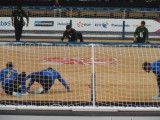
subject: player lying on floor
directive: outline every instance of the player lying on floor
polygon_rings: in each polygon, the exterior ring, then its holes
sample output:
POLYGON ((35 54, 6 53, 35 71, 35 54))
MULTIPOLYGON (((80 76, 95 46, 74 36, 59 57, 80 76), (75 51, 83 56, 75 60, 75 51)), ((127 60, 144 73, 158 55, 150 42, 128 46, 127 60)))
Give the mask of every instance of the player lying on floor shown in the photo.
MULTIPOLYGON (((37 82, 42 85, 42 88, 39 89, 34 91, 33 94, 45 93, 49 91, 49 90, 52 86, 54 83, 55 79, 58 79, 64 86, 67 90, 69 93, 70 91, 70 89, 66 82, 62 77, 59 72, 58 72, 55 70, 51 68, 47 68, 49 69, 45 69, 37 72, 34 72, 30 74, 25 78, 24 77, 24 81, 25 81, 30 78, 31 78, 29 84, 27 88, 27 91, 30 91, 31 86, 35 83, 33 82, 37 82)), ((25 90, 24 88, 23 91, 25 90)))
POLYGON ((145 62, 144 62, 142 66, 142 67, 144 71, 149 73, 151 71, 152 69, 152 71, 155 75, 157 77, 158 91, 158 95, 152 98, 155 99, 160 99, 160 60, 154 62, 153 63, 145 62))
POLYGON ((23 80, 26 76, 26 74, 27 73, 23 72, 20 74, 18 74, 16 70, 13 69, 13 65, 12 62, 8 62, 6 65, 6 68, 1 70, 0 73, 0 80, 2 83, 2 87, 6 94, 11 95, 18 97, 21 97, 22 95, 26 95, 28 94, 24 92, 24 94, 21 90, 20 87, 22 84, 23 80))

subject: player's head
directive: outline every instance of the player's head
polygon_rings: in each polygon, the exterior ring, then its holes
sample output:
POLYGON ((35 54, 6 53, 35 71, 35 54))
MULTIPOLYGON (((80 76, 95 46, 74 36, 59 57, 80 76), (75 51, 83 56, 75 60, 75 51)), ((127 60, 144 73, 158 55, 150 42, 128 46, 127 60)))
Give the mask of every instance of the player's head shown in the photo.
POLYGON ((144 62, 142 65, 142 69, 146 72, 150 72, 151 70, 150 63, 148 62, 144 62))
POLYGON ((69 33, 71 30, 71 25, 67 25, 66 28, 66 29, 69 33))
POLYGON ((48 70, 52 70, 51 66, 50 68, 49 66, 48 70))
POLYGON ((12 62, 8 62, 7 64, 6 62, 6 68, 13 68, 13 63, 12 62))
POLYGON ((141 21, 141 27, 144 27, 145 25, 145 21, 141 21))
POLYGON ((20 11, 22 10, 22 6, 17 6, 17 10, 20 11))

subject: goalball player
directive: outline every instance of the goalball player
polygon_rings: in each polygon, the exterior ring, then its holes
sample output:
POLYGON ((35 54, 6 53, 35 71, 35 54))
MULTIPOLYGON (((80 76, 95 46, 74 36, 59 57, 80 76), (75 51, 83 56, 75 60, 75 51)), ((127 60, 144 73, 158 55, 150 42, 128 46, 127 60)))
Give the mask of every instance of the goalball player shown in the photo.
MULTIPOLYGON (((21 93, 21 89, 19 88, 22 84, 23 80, 26 76, 25 72, 23 72, 20 74, 18 74, 16 70, 13 69, 13 65, 12 62, 8 62, 6 65, 6 68, 1 70, 0 73, 0 80, 2 83, 2 87, 6 94, 11 95, 18 97, 21 97, 23 93, 21 93)), ((24 95, 27 95, 25 92, 24 95)))
POLYGON ((63 37, 61 39, 62 42, 66 36, 68 38, 68 42, 77 42, 77 39, 80 39, 80 42, 83 42, 83 37, 81 32, 75 32, 77 31, 70 26, 72 25, 68 25, 67 24, 66 29, 63 34, 63 37))
POLYGON ((16 41, 20 41, 21 36, 23 27, 25 24, 24 20, 22 19, 25 17, 27 21, 26 27, 27 26, 28 28, 29 20, 28 15, 26 13, 22 8, 21 6, 18 6, 16 10, 12 12, 11 20, 12 22, 12 26, 14 26, 15 30, 15 35, 16 41))
POLYGON ((137 43, 149 43, 148 38, 148 30, 145 26, 145 21, 141 21, 141 25, 140 26, 136 28, 136 30, 134 34, 134 41, 132 42, 137 43))
POLYGON ((157 77, 158 91, 158 95, 152 98, 155 99, 160 99, 160 60, 154 62, 153 63, 145 62, 142 64, 142 67, 144 71, 149 73, 151 71, 152 69, 152 71, 155 75, 157 77))
MULTIPOLYGON (((45 69, 37 72, 34 72, 28 75, 24 80, 25 81, 30 78, 31 78, 29 84, 27 88, 27 91, 30 91, 30 87, 32 86, 35 81, 41 84, 42 86, 43 87, 38 90, 36 90, 32 93, 34 94, 37 94, 44 93, 48 92, 50 88, 51 88, 54 83, 55 79, 58 79, 64 86, 67 90, 69 93, 70 91, 70 89, 66 82, 62 77, 59 72, 58 72, 55 70, 51 68, 47 68, 49 69, 45 69)), ((23 91, 25 90, 24 88, 23 91)))

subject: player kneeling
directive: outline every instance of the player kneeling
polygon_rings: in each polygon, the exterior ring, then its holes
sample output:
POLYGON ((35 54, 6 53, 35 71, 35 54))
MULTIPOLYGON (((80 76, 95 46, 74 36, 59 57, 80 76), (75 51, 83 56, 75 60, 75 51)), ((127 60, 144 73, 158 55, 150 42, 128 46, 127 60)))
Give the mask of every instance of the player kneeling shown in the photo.
POLYGON ((40 90, 36 90, 32 93, 34 94, 37 94, 44 93, 48 92, 50 88, 51 88, 54 83, 55 79, 58 79, 64 86, 67 90, 69 93, 70 91, 70 89, 65 80, 61 77, 60 73, 55 70, 51 69, 53 68, 47 68, 49 69, 45 69, 37 72, 34 72, 28 75, 24 80, 25 81, 30 78, 31 78, 31 79, 27 88, 28 91, 30 91, 30 87, 32 86, 34 82, 37 82, 42 85, 42 88, 38 89, 40 90))
POLYGON ((12 62, 8 62, 6 65, 6 68, 1 70, 0 73, 0 81, 2 81, 2 87, 6 94, 11 95, 18 97, 21 97, 23 95, 27 95, 27 93, 22 93, 20 86, 22 86, 23 80, 26 76, 26 74, 27 73, 23 72, 20 74, 18 74, 16 70, 13 69, 13 65, 12 62))
POLYGON ((142 21, 140 26, 136 28, 136 30, 134 34, 134 39, 133 43, 149 43, 148 38, 148 30, 145 26, 145 21, 142 21))

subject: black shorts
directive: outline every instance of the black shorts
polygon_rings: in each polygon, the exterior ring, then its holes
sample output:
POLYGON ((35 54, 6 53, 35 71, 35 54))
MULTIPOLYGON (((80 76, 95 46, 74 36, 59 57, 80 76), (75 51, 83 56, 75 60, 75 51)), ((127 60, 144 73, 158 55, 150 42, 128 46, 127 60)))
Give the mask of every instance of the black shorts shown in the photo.
POLYGON ((21 88, 19 88, 22 84, 22 80, 26 77, 26 73, 24 72, 20 74, 14 79, 14 80, 10 82, 5 85, 5 90, 4 88, 5 93, 9 95, 13 95, 13 92, 21 92, 21 88))
POLYGON ((145 43, 145 39, 143 38, 137 38, 135 42, 133 43, 145 43))
POLYGON ((52 79, 45 75, 34 75, 30 78, 35 79, 35 81, 41 84, 44 90, 42 93, 45 93, 46 92, 52 87, 53 83, 52 79))

